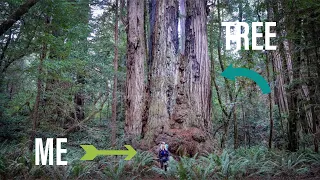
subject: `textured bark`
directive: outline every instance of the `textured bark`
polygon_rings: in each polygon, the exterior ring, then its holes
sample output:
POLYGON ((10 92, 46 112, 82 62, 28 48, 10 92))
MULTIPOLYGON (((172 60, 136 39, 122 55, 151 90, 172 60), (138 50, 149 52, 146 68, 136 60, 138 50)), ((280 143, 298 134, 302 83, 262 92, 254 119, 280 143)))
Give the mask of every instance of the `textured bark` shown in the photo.
POLYGON ((179 79, 177 87, 177 95, 175 109, 172 122, 171 123, 171 128, 178 129, 183 132, 184 131, 188 133, 190 129, 195 129, 190 133, 195 132, 198 134, 192 134, 192 141, 188 144, 186 142, 186 146, 190 145, 193 149, 192 152, 188 151, 188 153, 197 152, 201 152, 208 148, 208 144, 212 145, 209 140, 210 136, 207 132, 212 130, 211 115, 211 106, 210 108, 211 97, 210 72, 211 66, 208 53, 207 30, 207 26, 206 1, 186 0, 186 23, 185 27, 186 39, 185 55, 180 57, 179 68, 179 79))
MULTIPOLYGON (((312 47, 304 50, 305 57, 307 60, 307 80, 308 78, 307 85, 306 90, 307 90, 305 98, 306 98, 308 102, 307 106, 309 111, 309 121, 308 123, 310 128, 312 129, 314 149, 315 152, 319 152, 319 144, 318 146, 319 140, 319 120, 320 122, 319 109, 317 113, 317 109, 316 106, 319 101, 319 94, 316 90, 320 88, 320 61, 319 63, 320 44, 318 39, 320 31, 320 22, 317 20, 320 18, 320 14, 318 10, 307 11, 310 16, 307 16, 303 21, 309 22, 304 24, 304 34, 306 47, 312 47)), ((311 7, 314 8, 316 7, 311 7)))
MULTIPOLYGON (((269 140, 268 145, 270 150, 272 148, 273 134, 273 104, 272 93, 270 93, 268 94, 269 106, 269 124, 270 128, 269 133, 269 140)), ((269 57, 271 54, 272 53, 266 54, 266 59, 265 63, 267 72, 267 78, 268 82, 270 82, 272 81, 270 76, 271 74, 269 65, 272 63, 272 59, 269 57)), ((268 19, 270 19, 274 16, 273 13, 272 8, 267 4, 268 15, 268 19)), ((272 31, 275 31, 275 28, 273 28, 272 31)))
MULTIPOLYGON (((268 141, 269 149, 273 148, 272 147, 273 133, 273 105, 272 94, 270 93, 268 94, 269 106, 269 121, 270 125, 269 123, 270 128, 269 133, 269 143, 268 141)), ((270 63, 266 62, 267 70, 267 77, 269 82, 271 82, 270 75, 269 64, 270 63)), ((267 59, 268 61, 268 56, 267 59)))
POLYGON ((174 122, 173 126, 176 128, 180 128, 195 127, 200 129, 205 132, 211 129, 211 109, 210 105, 211 99, 210 70, 211 69, 208 55, 207 32, 206 26, 207 22, 206 5, 206 1, 187 0, 186 3, 186 43, 185 56, 180 58, 179 71, 179 80, 177 88, 176 111, 173 118, 174 122))
MULTIPOLYGON (((290 83, 288 76, 288 70, 286 67, 287 62, 286 57, 284 51, 285 51, 284 44, 282 40, 278 39, 277 46, 279 47, 273 51, 269 51, 267 55, 267 60, 272 63, 275 84, 274 87, 274 103, 277 104, 279 112, 281 128, 284 136, 285 129, 284 125, 288 123, 289 107, 288 100, 289 96, 286 87, 290 83)), ((268 15, 269 21, 273 21, 277 22, 277 26, 282 28, 275 28, 276 33, 279 36, 285 36, 284 18, 279 15, 279 11, 281 6, 280 3, 273 3, 272 1, 268 1, 268 15)), ((273 126, 272 111, 272 104, 270 100, 273 96, 269 93, 269 115, 270 121, 269 144, 269 149, 272 144, 272 140, 273 132, 271 127, 273 126)), ((268 76, 269 81, 271 80, 268 76)), ((270 73, 268 68, 268 73, 270 73)))
MULTIPOLYGON (((222 73, 224 70, 224 68, 222 60, 221 45, 220 39, 222 38, 221 35, 222 35, 221 20, 221 14, 220 10, 221 10, 220 4, 220 0, 218 0, 217 3, 217 13, 219 24, 219 29, 218 47, 218 60, 220 65, 221 71, 222 73)), ((224 148, 225 142, 227 137, 229 126, 229 119, 227 116, 227 110, 224 110, 225 118, 223 115, 223 123, 224 121, 223 127, 224 133, 221 139, 221 148, 224 148)), ((231 103, 232 101, 232 95, 231 93, 229 84, 227 79, 225 77, 224 79, 227 90, 226 92, 225 90, 226 96, 226 105, 228 102, 228 96, 231 103), (229 92, 229 97, 228 95, 229 92)), ((219 102, 219 103, 222 109, 226 109, 227 108, 222 108, 222 98, 219 98, 219 92, 218 87, 215 82, 214 84, 216 88, 219 102)))
POLYGON ((117 77, 118 69, 118 0, 116 0, 115 9, 115 17, 114 36, 115 43, 114 48, 114 72, 113 85, 112 110, 111 129, 111 138, 112 146, 115 146, 116 144, 116 134, 117 126, 116 122, 117 116, 117 87, 118 81, 117 77))
MULTIPOLYGON (((83 91, 79 90, 81 91, 77 92, 74 98, 75 108, 75 120, 78 121, 78 120, 80 121, 84 119, 85 117, 84 108, 84 104, 85 100, 84 99, 84 95, 83 91)), ((84 76, 80 75, 78 75, 77 78, 77 83, 83 85, 85 84, 85 81, 84 76)))
POLYGON ((150 19, 154 19, 150 26, 152 37, 150 45, 150 61, 152 62, 150 80, 150 97, 146 133, 144 138, 148 147, 153 146, 161 141, 167 142, 170 146, 170 151, 182 155, 193 155, 198 152, 203 152, 213 147, 209 140, 210 136, 206 133, 211 129, 211 121, 210 117, 211 109, 210 104, 211 100, 210 71, 210 62, 208 54, 208 50, 206 26, 207 21, 206 6, 206 1, 200 1, 192 0, 186 1, 186 22, 185 26, 186 38, 185 51, 179 55, 178 36, 178 23, 179 1, 163 0, 158 1, 152 0, 150 8, 150 19))
POLYGON ((127 60, 126 93, 125 131, 127 136, 139 137, 141 135, 142 127, 142 118, 144 106, 143 96, 144 94, 144 62, 146 58, 145 50, 144 25, 144 1, 138 0, 130 0, 127 5, 128 11, 128 21, 127 44, 127 60))
MULTIPOLYGON (((298 140, 298 127, 300 103, 299 102, 299 96, 301 88, 300 82, 294 82, 300 79, 301 57, 300 51, 295 50, 295 47, 300 46, 301 41, 300 43, 301 31, 300 31, 301 19, 298 17, 291 18, 286 16, 284 20, 287 25, 283 32, 283 37, 286 33, 293 34, 297 37, 293 40, 285 40, 283 41, 285 60, 286 58, 286 67, 288 71, 287 77, 289 82, 289 92, 287 93, 289 109, 288 126, 288 149, 291 151, 296 151, 299 149, 298 140)), ((288 10, 294 8, 290 5, 286 4, 285 3, 284 8, 288 10)), ((290 13, 296 13, 294 11, 290 13)))
MULTIPOLYGON (((149 112, 151 92, 150 88, 151 84, 151 73, 153 58, 152 54, 153 50, 154 27, 155 22, 156 8, 155 9, 156 4, 156 0, 150 0, 148 4, 149 20, 148 37, 146 42, 148 43, 147 54, 148 55, 147 58, 147 82, 145 88, 144 107, 145 105, 144 109, 142 123, 142 138, 144 138, 147 131, 147 126, 149 114, 149 112)), ((145 12, 146 14, 146 9, 145 12)))
POLYGON ((236 103, 234 106, 233 116, 234 124, 234 149, 237 149, 238 147, 238 124, 237 120, 236 107, 236 103))
POLYGON ((1 36, 17 21, 26 13, 28 12, 30 8, 36 4, 39 0, 28 0, 23 4, 10 15, 5 21, 1 23, 0 28, 0 36, 1 36))
POLYGON ((171 119, 175 102, 175 95, 174 90, 177 78, 176 74, 178 54, 179 49, 178 44, 178 1, 166 0, 160 0, 152 3, 151 12, 155 12, 154 22, 152 28, 153 39, 151 39, 151 55, 152 63, 150 83, 150 104, 148 112, 147 131, 146 138, 149 143, 155 140, 156 137, 164 132, 168 132, 169 128, 169 120, 171 119))
MULTIPOLYGON (((288 102, 287 97, 287 93, 285 87, 285 86, 288 82, 286 77, 287 73, 284 64, 286 63, 285 58, 283 54, 284 48, 283 44, 280 39, 278 42, 278 48, 274 51, 270 51, 269 54, 269 58, 272 62, 274 75, 275 74, 276 74, 275 79, 275 83, 276 81, 274 92, 275 102, 279 107, 280 115, 283 114, 288 114, 289 112, 288 102)), ((279 19, 279 8, 280 10, 279 4, 269 1, 269 9, 268 14, 270 22, 271 21, 276 21, 278 25, 279 26, 283 26, 284 19, 279 19)), ((285 34, 279 29, 281 28, 276 28, 276 34, 283 35, 285 34)))
MULTIPOLYGON (((275 101, 279 106, 280 113, 288 115, 288 118, 286 119, 288 127, 288 149, 295 152, 298 148, 297 124, 298 118, 298 97, 299 93, 297 92, 299 89, 297 83, 294 83, 294 79, 299 79, 299 63, 300 59, 298 57, 294 63, 292 56, 293 43, 287 39, 283 40, 278 42, 278 46, 277 50, 272 52, 270 58, 273 58, 273 63, 275 74, 277 74, 276 82, 275 97, 277 97, 275 101), (290 89, 284 88, 289 84, 290 89), (295 66, 293 69, 293 62, 295 66)), ((279 17, 279 10, 284 8, 288 10, 288 7, 285 7, 284 3, 279 3, 275 4, 269 4, 272 8, 274 14, 273 21, 278 21, 278 26, 282 28, 281 32, 278 27, 277 34, 281 35, 282 37, 286 37, 288 33, 292 33, 292 27, 288 27, 289 24, 293 24, 288 17, 285 16, 277 19, 279 17)))
POLYGON ((185 49, 185 28, 186 12, 185 5, 186 1, 185 3, 186 0, 179 0, 179 9, 180 25, 180 39, 181 45, 180 45, 181 47, 180 52, 183 56, 184 55, 185 49))

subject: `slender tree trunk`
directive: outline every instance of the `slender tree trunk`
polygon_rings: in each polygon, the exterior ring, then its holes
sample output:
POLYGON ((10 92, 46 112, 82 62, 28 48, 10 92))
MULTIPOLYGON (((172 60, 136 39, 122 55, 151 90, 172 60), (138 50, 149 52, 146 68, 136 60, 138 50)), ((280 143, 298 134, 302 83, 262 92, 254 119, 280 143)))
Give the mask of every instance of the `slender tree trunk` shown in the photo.
MULTIPOLYGON (((269 149, 273 148, 272 147, 273 131, 273 107, 272 94, 270 93, 268 94, 269 106, 269 120, 270 124, 269 139, 268 146, 269 144, 269 149)), ((266 59, 267 78, 270 83, 271 79, 270 76, 270 72, 269 63, 267 62, 268 60, 268 55, 266 59)))
MULTIPOLYGON (((268 94, 269 106, 269 123, 270 128, 269 133, 269 140, 268 145, 270 150, 272 148, 273 132, 273 106, 272 97, 272 93, 270 93, 268 94)), ((272 64, 272 54, 270 53, 266 53, 266 59, 265 63, 267 72, 267 78, 270 85, 271 80, 272 80, 270 76, 271 72, 270 71, 269 65, 272 64), (271 62, 270 64, 268 63, 271 62)), ((269 3, 267 0, 266 6, 267 4, 268 18, 269 19, 270 19, 274 17, 274 14, 272 8, 271 8, 269 3)), ((274 28, 271 30, 275 31, 275 28, 274 28)))
MULTIPOLYGON (((237 120, 236 105, 236 99, 235 101, 233 113, 234 131, 234 149, 237 149, 238 145, 238 124, 237 120)), ((239 22, 242 22, 243 14, 243 7, 242 7, 243 5, 241 0, 240 0, 238 5, 239 13, 239 22)), ((240 53, 240 57, 242 58, 243 57, 243 53, 240 53)), ((241 27, 241 33, 243 33, 243 27, 241 27)), ((242 43, 241 41, 241 45, 242 47, 242 43)))
POLYGON ((233 116, 234 124, 234 149, 237 149, 238 147, 238 124, 237 120, 236 107, 236 103, 234 106, 233 116))
MULTIPOLYGON (((79 90, 81 91, 77 92, 74 98, 75 106, 75 119, 80 121, 84 119, 85 116, 84 111, 84 95, 83 90, 79 90)), ((77 83, 81 84, 82 86, 82 88, 85 83, 85 81, 84 76, 80 75, 78 75, 77 78, 77 83)))
POLYGON ((127 44, 127 60, 126 67, 127 65, 126 86, 126 99, 125 128, 125 132, 128 137, 135 137, 139 138, 142 132, 142 119, 144 108, 144 102, 143 98, 144 94, 144 63, 146 59, 145 49, 144 24, 144 1, 140 0, 129 0, 127 7, 128 9, 127 14, 128 21, 127 44))
MULTIPOLYGON (((84 74, 84 68, 82 68, 81 71, 77 72, 77 80, 76 82, 80 87, 79 91, 75 94, 74 98, 75 108, 75 119, 81 121, 85 119, 84 104, 85 106, 85 93, 83 89, 84 89, 85 83, 86 82, 84 74)), ((81 21, 84 25, 89 26, 89 21, 90 11, 89 0, 83 0, 81 4, 79 4, 77 9, 79 9, 78 12, 79 17, 81 17, 81 21)), ((79 50, 83 52, 85 54, 83 60, 82 58, 82 62, 88 55, 88 45, 87 38, 89 34, 89 30, 85 31, 85 32, 87 36, 85 36, 81 37, 79 42, 75 42, 79 45, 79 50)))
POLYGON ((112 113, 111 128, 112 126, 111 138, 112 146, 114 147, 116 144, 116 140, 117 122, 116 123, 117 115, 117 86, 118 78, 117 80, 118 66, 118 0, 116 0, 115 9, 115 17, 114 36, 115 41, 114 50, 114 69, 113 88, 112 109, 112 113))
POLYGON ((241 106, 242 116, 243 124, 245 128, 244 129, 245 133, 244 131, 244 147, 247 148, 247 126, 245 118, 246 117, 243 104, 242 102, 241 106))
MULTIPOLYGON (((223 72, 225 68, 222 60, 221 45, 221 40, 220 40, 222 36, 221 16, 221 7, 220 0, 218 0, 217 8, 218 12, 219 29, 218 48, 218 58, 221 70, 221 72, 223 72)), ((230 87, 229 81, 225 78, 224 79, 226 87, 226 92, 225 90, 226 95, 225 96, 226 104, 228 104, 228 100, 231 104, 233 102, 233 98, 232 91, 230 87)), ((224 144, 226 141, 228 133, 229 127, 230 116, 227 116, 226 114, 224 125, 224 133, 222 139, 222 146, 220 147, 224 148, 224 144)), ((233 110, 233 108, 231 108, 229 112, 231 112, 228 114, 232 114, 233 110)))
POLYGON ((106 115, 106 119, 109 119, 110 117, 109 111, 110 107, 109 95, 110 95, 111 90, 108 88, 110 88, 109 85, 109 80, 107 80, 106 83, 106 97, 107 101, 106 99, 107 107, 106 108, 107 110, 106 115))
POLYGON ((37 89, 37 93, 35 102, 32 114, 31 113, 32 125, 32 130, 30 138, 29 150, 32 151, 34 146, 34 142, 36 134, 37 125, 39 122, 39 110, 40 102, 42 94, 42 84, 43 66, 43 62, 46 57, 47 49, 47 45, 45 44, 43 44, 41 51, 42 51, 40 55, 40 61, 38 66, 38 70, 37 89))

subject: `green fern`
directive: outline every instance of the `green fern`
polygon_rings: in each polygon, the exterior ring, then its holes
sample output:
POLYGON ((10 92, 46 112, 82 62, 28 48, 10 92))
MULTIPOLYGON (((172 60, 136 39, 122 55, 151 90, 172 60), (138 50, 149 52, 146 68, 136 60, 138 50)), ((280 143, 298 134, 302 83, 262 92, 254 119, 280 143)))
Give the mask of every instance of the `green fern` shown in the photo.
POLYGON ((104 172, 108 178, 115 179, 113 180, 118 180, 123 179, 123 178, 125 175, 125 170, 124 172, 125 167, 125 163, 124 160, 120 160, 116 165, 111 164, 111 163, 107 165, 104 171, 104 172))
POLYGON ((307 161, 313 165, 320 165, 320 154, 318 153, 310 152, 312 153, 308 153, 306 156, 307 161))
POLYGON ((154 163, 155 162, 153 157, 152 153, 148 152, 138 152, 134 157, 132 160, 132 164, 130 164, 130 165, 132 169, 132 173, 136 174, 138 173, 142 174, 148 171, 150 168, 154 163))

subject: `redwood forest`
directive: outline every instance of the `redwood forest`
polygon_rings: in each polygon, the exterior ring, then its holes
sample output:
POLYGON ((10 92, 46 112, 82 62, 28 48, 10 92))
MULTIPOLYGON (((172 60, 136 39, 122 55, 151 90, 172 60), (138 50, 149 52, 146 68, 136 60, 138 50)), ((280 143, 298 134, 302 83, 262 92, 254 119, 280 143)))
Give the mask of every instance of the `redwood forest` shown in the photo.
POLYGON ((0 0, 0 179, 53 179, 57 180, 74 179, 142 179, 179 179, 216 180, 249 179, 320 179, 320 0, 0 0))

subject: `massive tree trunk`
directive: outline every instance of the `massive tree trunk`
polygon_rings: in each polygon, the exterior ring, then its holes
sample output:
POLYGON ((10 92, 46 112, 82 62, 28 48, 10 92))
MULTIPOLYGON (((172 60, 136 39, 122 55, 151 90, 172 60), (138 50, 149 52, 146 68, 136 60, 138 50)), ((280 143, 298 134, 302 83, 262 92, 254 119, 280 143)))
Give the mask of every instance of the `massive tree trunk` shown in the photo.
MULTIPOLYGON (((212 129, 211 116, 211 89, 210 72, 211 66, 208 53, 207 34, 207 24, 206 1, 190 0, 186 0, 186 24, 185 29, 186 39, 185 56, 181 56, 179 64, 179 79, 177 87, 177 94, 175 110, 171 126, 179 131, 186 132, 192 136, 190 143, 194 143, 194 145, 186 144, 188 146, 192 146, 193 151, 201 151, 205 149, 205 146, 197 146, 200 145, 204 145, 206 141, 211 135, 205 134, 212 129)), ((188 152, 189 154, 193 154, 193 152, 188 152)), ((185 136, 186 140, 189 137, 185 136)))
POLYGON ((172 116, 175 99, 175 95, 174 90, 176 82, 176 71, 179 47, 178 46, 178 1, 166 0, 160 0, 158 1, 152 0, 151 12, 155 12, 155 15, 152 29, 153 39, 151 39, 151 60, 152 58, 150 85, 150 104, 148 113, 147 130, 145 137, 148 143, 151 144, 155 141, 159 134, 168 132, 169 128, 169 121, 172 116))
POLYGON ((125 130, 127 137, 140 137, 142 130, 142 118, 144 107, 144 103, 143 99, 144 93, 144 64, 146 57, 145 51, 144 22, 144 1, 138 0, 129 0, 127 6, 128 10, 127 13, 128 21, 127 44, 127 61, 126 94, 125 130))
POLYGON ((144 137, 145 142, 151 147, 163 140, 168 143, 171 151, 180 154, 186 154, 193 155, 197 152, 203 152, 209 145, 208 136, 207 132, 211 130, 211 109, 210 105, 211 99, 210 72, 210 62, 208 53, 207 34, 206 23, 207 25, 206 1, 202 1, 190 0, 186 1, 186 17, 185 32, 186 36, 185 51, 181 53, 179 58, 178 33, 178 21, 179 1, 163 0, 156 1, 152 0, 150 8, 150 19, 154 19, 150 26, 152 36, 150 47, 151 74, 150 79, 150 95, 146 133, 144 137))
POLYGON ((23 4, 10 15, 5 21, 1 23, 0 28, 0 36, 1 36, 17 21, 26 13, 28 12, 30 8, 36 4, 39 0, 28 0, 23 4))
POLYGON ((211 126, 210 114, 211 110, 210 106, 211 98, 210 71, 210 63, 208 53, 207 34, 206 23, 207 25, 206 1, 186 0, 186 11, 187 15, 186 20, 186 44, 185 57, 180 58, 179 71, 179 78, 177 104, 176 109, 177 113, 174 118, 175 123, 174 126, 178 128, 195 127, 201 128, 203 130, 208 130, 211 126))

